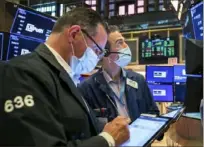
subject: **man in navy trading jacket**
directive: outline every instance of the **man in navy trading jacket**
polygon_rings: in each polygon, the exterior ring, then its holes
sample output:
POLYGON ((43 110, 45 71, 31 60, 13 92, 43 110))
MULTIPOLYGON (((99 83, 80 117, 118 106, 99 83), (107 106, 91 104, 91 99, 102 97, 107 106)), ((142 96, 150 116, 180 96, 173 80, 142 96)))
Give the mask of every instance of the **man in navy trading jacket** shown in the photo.
POLYGON ((102 59, 102 67, 99 71, 83 82, 78 86, 82 94, 89 104, 102 124, 110 121, 117 117, 118 115, 126 117, 130 117, 132 122, 139 117, 141 113, 159 114, 159 111, 153 99, 149 89, 143 76, 135 72, 129 70, 125 70, 124 67, 130 63, 131 59, 131 51, 124 39, 117 26, 109 26, 110 33, 108 37, 108 41, 106 46, 109 50, 109 56, 102 59))
POLYGON ((76 8, 59 18, 54 27, 46 43, 39 45, 33 53, 16 57, 7 62, 5 65, 0 67, 0 139, 0 146, 66 146, 70 147, 77 146, 82 146, 86 147, 93 146, 106 147, 113 146, 117 146, 128 140, 129 136, 129 132, 128 127, 129 119, 125 117, 118 117, 111 122, 107 124, 100 133, 97 127, 97 121, 91 110, 86 102, 80 94, 75 85, 78 81, 77 76, 83 73, 89 72, 94 69, 100 58, 104 53, 104 49, 107 39, 108 32, 106 26, 99 14, 92 9, 82 8, 76 8))

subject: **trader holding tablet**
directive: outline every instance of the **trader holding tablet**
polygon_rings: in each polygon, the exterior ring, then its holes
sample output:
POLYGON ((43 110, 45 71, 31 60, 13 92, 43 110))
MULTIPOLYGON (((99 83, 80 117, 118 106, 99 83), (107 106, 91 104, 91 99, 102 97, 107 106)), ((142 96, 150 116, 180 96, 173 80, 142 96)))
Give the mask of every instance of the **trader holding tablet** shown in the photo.
POLYGON ((109 26, 110 33, 108 37, 108 41, 106 47, 109 51, 109 56, 102 58, 102 68, 88 79, 78 86, 84 97, 87 101, 94 111, 100 122, 104 124, 112 120, 118 116, 118 115, 131 118, 131 121, 133 121, 139 117, 141 113, 158 114, 160 113, 153 99, 149 89, 143 76, 135 72, 129 70, 125 70, 124 67, 130 63, 131 59, 131 51, 129 47, 126 43, 124 39, 117 26, 109 26))
POLYGON ((59 18, 55 25, 51 34, 45 44, 41 44, 33 53, 17 57, 11 60, 6 63, 7 68, 0 71, 5 71, 0 77, 0 127, 0 146, 66 146, 70 147, 77 146, 85 146, 83 147, 93 146, 104 147, 121 145, 124 142, 129 139, 129 133, 128 126, 129 120, 124 117, 118 117, 111 122, 107 124, 101 132, 98 131, 96 119, 88 105, 80 94, 75 85, 77 82, 76 75, 93 70, 99 60, 99 56, 102 56, 104 51, 103 49, 107 40, 107 33, 106 26, 101 17, 94 10, 85 8, 76 8, 59 18))

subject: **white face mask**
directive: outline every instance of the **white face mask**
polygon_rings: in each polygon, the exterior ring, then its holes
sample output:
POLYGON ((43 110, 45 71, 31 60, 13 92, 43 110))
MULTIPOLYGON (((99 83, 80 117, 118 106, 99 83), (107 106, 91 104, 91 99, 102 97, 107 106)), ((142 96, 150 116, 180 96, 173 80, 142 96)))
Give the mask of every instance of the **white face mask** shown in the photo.
POLYGON ((96 66, 99 60, 98 55, 97 57, 96 53, 89 47, 88 46, 85 52, 81 58, 77 58, 77 57, 73 55, 71 58, 71 68, 74 74, 78 75, 88 73, 92 71, 96 66))
POLYGON ((126 66, 131 62, 131 58, 132 56, 131 51, 129 47, 125 47, 127 48, 124 48, 118 51, 119 52, 122 54, 118 54, 119 56, 118 60, 114 61, 118 66, 122 67, 122 68, 126 66))
POLYGON ((77 58, 75 55, 73 45, 72 46, 73 57, 72 55, 71 59, 71 67, 73 74, 78 75, 88 73, 92 71, 96 66, 99 60, 99 59, 95 52, 89 47, 88 46, 85 39, 83 35, 83 32, 82 35, 85 43, 87 47, 82 57, 81 58, 77 58))

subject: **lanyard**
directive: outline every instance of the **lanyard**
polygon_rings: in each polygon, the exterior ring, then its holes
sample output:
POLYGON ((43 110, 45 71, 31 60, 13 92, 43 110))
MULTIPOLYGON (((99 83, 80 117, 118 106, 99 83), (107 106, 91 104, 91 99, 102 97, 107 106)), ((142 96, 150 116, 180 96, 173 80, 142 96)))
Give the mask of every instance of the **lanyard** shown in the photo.
POLYGON ((125 105, 125 103, 123 99, 123 98, 125 91, 125 82, 122 82, 122 86, 120 82, 119 81, 120 93, 118 98, 121 104, 124 105, 125 105))

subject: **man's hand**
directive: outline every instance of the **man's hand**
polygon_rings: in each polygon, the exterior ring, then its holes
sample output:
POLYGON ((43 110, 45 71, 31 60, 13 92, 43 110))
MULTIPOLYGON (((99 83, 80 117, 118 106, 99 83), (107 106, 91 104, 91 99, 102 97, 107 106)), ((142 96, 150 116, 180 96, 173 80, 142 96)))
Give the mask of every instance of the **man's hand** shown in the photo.
POLYGON ((120 145, 129 139, 130 135, 128 127, 129 122, 130 124, 130 120, 131 119, 127 118, 121 116, 116 117, 113 121, 106 124, 104 128, 103 132, 107 132, 108 133, 112 136, 115 141, 115 146, 120 145))

